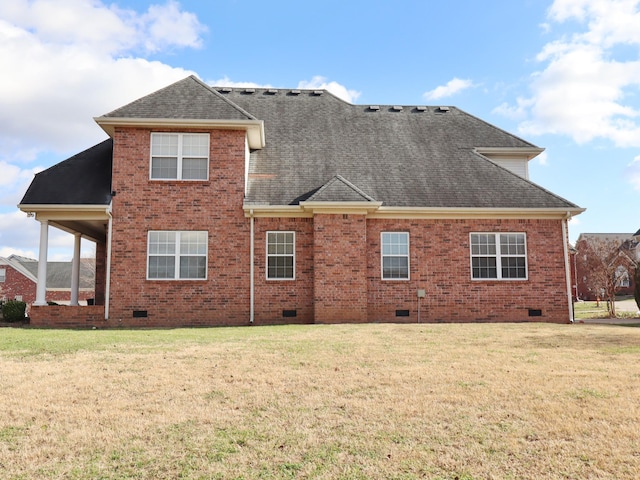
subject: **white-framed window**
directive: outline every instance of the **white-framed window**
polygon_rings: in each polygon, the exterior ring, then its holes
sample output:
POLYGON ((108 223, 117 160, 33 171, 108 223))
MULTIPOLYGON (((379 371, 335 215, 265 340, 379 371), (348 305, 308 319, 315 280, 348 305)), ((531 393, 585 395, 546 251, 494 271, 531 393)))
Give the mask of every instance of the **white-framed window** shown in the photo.
POLYGON ((2 283, 6 282, 6 269, 4 268, 0 268, 0 283, 2 283))
POLYGON ((522 233, 470 233, 472 279, 524 280, 528 278, 527 268, 526 235, 522 233))
POLYGON ((206 279, 207 271, 208 232, 204 231, 148 231, 147 279, 180 280, 187 280, 206 279))
POLYGON ((268 231, 266 239, 267 262, 266 269, 266 277, 270 280, 295 280, 295 232, 291 231, 268 231))
POLYGON ((628 271, 624 266, 621 265, 616 268, 614 275, 615 283, 617 287, 622 288, 628 288, 630 285, 630 279, 628 271))
POLYGON ((154 180, 207 180, 209 172, 209 144, 210 138, 208 133, 151 133, 151 147, 150 178, 154 180))
POLYGON ((381 232, 381 268, 383 280, 409 280, 409 232, 381 232))

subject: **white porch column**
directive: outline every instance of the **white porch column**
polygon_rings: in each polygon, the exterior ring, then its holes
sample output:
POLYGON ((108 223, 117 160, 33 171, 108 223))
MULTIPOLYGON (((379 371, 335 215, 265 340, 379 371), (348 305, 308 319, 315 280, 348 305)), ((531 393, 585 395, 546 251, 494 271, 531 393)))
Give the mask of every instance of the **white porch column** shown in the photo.
POLYGON ((38 272, 36 294, 36 299, 33 305, 36 306, 43 306, 47 305, 46 300, 46 290, 47 268, 48 235, 48 220, 41 220, 40 242, 39 249, 39 257, 38 272))
POLYGON ((81 241, 81 233, 74 233, 74 250, 72 264, 71 289, 70 306, 75 306, 79 305, 78 300, 79 295, 80 263, 81 241))

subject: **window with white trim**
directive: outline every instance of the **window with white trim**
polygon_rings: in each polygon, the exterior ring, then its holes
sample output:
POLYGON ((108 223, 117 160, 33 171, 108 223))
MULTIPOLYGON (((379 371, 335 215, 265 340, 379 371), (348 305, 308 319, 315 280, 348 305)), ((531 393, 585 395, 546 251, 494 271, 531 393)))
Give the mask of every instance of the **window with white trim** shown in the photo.
POLYGON ((409 233, 405 232, 381 232, 381 267, 383 280, 409 280, 409 233))
POLYGON ((515 279, 522 280, 527 279, 527 268, 526 237, 524 233, 470 233, 472 279, 491 279, 504 280, 515 279))
POLYGON ((6 270, 5 268, 1 268, 0 271, 0 283, 2 283, 6 282, 6 270))
POLYGON ((208 235, 207 231, 148 231, 148 246, 147 279, 189 280, 200 279, 206 279, 207 265, 208 235))
POLYGON ((267 279, 274 280, 295 280, 295 232, 291 231, 267 231, 267 266, 266 271, 267 279))
POLYGON ((209 171, 209 133, 151 133, 151 155, 150 178, 156 180, 207 180, 209 171))

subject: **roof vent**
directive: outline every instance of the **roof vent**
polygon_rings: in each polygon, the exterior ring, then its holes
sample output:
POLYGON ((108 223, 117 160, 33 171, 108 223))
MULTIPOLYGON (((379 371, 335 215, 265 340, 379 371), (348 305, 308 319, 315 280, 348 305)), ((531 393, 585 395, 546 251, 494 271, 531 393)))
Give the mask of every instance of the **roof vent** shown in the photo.
POLYGON ((223 87, 219 89, 219 92, 224 93, 228 93, 232 92, 232 88, 228 87, 223 87))
POLYGON ((245 88, 244 91, 245 94, 251 94, 255 93, 255 89, 253 88, 245 88))
POLYGON ((392 112, 393 111, 397 111, 398 112, 403 110, 403 107, 398 105, 395 105, 391 107, 392 112))
POLYGON ((376 105, 370 105, 369 108, 369 110, 374 111, 378 111, 380 110, 380 106, 376 105))
POLYGON ((427 109, 427 107, 425 106, 417 106, 416 109, 417 111, 422 112, 426 111, 427 109))
POLYGON ((323 94, 323 91, 321 90, 314 90, 313 93, 314 96, 319 96, 323 94))
POLYGON ((442 113, 445 113, 450 111, 450 107, 446 106, 439 106, 436 110, 442 113))
POLYGON ((277 89, 267 89, 265 93, 271 95, 275 95, 277 93, 277 89))
POLYGON ((301 91, 297 89, 293 89, 295 90, 291 90, 290 93, 292 95, 300 95, 301 91))

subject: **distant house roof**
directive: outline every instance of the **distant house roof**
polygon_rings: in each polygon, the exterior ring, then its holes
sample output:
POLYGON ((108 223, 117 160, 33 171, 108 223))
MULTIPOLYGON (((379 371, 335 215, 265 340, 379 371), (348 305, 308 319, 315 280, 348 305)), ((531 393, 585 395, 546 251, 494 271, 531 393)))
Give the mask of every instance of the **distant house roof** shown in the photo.
MULTIPOLYGON (((394 207, 512 208, 517 209, 540 208, 575 210, 579 207, 498 165, 478 152, 494 149, 529 152, 533 157, 542 149, 454 107, 352 105, 323 90, 212 88, 192 76, 96 119, 108 131, 109 122, 161 118, 183 122, 203 120, 264 121, 265 146, 251 150, 246 205, 287 206, 306 201, 373 201, 394 207)), ((29 189, 21 203, 77 203, 110 200, 110 170, 105 167, 112 144, 107 141, 78 155, 40 174, 29 189), (95 199, 81 183, 78 192, 69 186, 82 180, 100 184, 95 199), (91 173, 87 166, 93 164, 105 166, 91 173), (75 165, 93 179, 73 171, 75 165)))
MULTIPOLYGON (((47 262, 47 278, 46 287, 49 289, 71 289, 72 262, 47 262)), ((12 255, 1 260, 0 264, 10 265, 35 282, 37 282, 38 268, 38 261, 30 258, 16 255, 12 255)), ((93 267, 93 259, 81 259, 80 266, 80 288, 85 289, 94 289, 94 283, 95 271, 93 267)))

